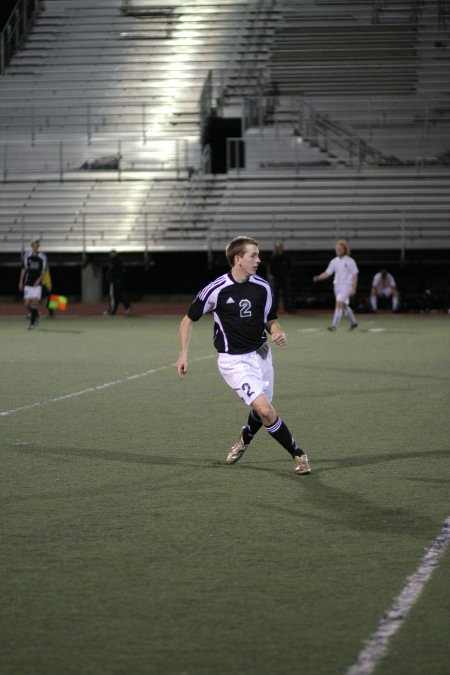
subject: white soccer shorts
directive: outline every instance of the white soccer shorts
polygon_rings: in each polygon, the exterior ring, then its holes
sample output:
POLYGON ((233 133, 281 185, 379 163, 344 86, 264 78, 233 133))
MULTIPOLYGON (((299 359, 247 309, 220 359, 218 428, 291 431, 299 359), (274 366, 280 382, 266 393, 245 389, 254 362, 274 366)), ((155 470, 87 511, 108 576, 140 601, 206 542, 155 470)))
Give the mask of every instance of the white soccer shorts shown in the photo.
POLYGON ((36 286, 29 286, 25 285, 24 288, 24 300, 34 300, 38 301, 41 299, 42 293, 42 288, 40 285, 36 286))
POLYGON ((391 288, 389 287, 385 288, 381 288, 377 290, 377 295, 380 297, 387 297, 387 298, 391 297, 393 292, 391 288))
POLYGON ((224 353, 220 353, 218 359, 218 367, 219 371, 226 382, 237 394, 243 402, 249 405, 257 398, 261 395, 265 395, 270 402, 273 398, 274 376, 272 358, 272 353, 269 347, 266 358, 264 358, 256 352, 252 352, 240 355, 232 355, 224 353))
POLYGON ((340 285, 335 287, 334 289, 336 301, 344 303, 348 305, 350 301, 351 285, 340 285))

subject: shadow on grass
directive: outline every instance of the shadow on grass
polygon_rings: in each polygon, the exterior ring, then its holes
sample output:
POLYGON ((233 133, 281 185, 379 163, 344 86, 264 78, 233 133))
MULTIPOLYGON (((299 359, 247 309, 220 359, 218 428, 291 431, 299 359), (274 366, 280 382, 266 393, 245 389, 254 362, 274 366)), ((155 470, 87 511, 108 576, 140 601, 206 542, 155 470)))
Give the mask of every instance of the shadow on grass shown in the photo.
POLYGON ((86 331, 79 330, 65 329, 54 329, 40 328, 38 329, 39 333, 44 333, 63 334, 82 334, 86 331))
MULTIPOLYGON (((26 444, 24 445, 10 445, 11 450, 28 454, 32 453, 37 456, 47 456, 52 455, 68 457, 69 456, 95 460, 102 460, 134 464, 165 466, 181 465, 207 469, 214 468, 232 470, 237 468, 247 470, 272 472, 284 476, 287 471, 264 465, 279 465, 284 455, 277 455, 272 459, 257 459, 255 452, 250 458, 254 461, 250 464, 241 461, 238 465, 228 465, 221 459, 202 458, 194 459, 185 453, 177 455, 172 452, 166 455, 158 455, 146 453, 128 452, 100 449, 88 449, 63 446, 47 448, 34 444, 26 444)), ((328 458, 321 457, 316 459, 312 456, 313 475, 338 470, 355 468, 380 464, 385 466, 387 462, 418 458, 423 459, 425 454, 421 449, 416 451, 405 453, 369 455, 360 455, 348 457, 328 458)), ((448 458, 450 453, 448 449, 426 451, 426 458, 448 458)), ((286 453, 284 459, 290 461, 286 453)))
MULTIPOLYGON (((345 527, 357 531, 402 534, 421 537, 434 530, 439 524, 420 513, 420 503, 416 509, 411 510, 398 506, 374 502, 374 491, 366 497, 354 490, 350 490, 324 483, 320 478, 323 474, 337 470, 383 465, 393 461, 423 458, 423 452, 419 451, 392 455, 370 455, 339 458, 312 458, 312 475, 296 476, 292 473, 290 460, 283 461, 279 456, 269 459, 259 460, 253 456, 251 463, 241 462, 237 465, 229 466, 222 460, 208 458, 193 459, 184 455, 155 455, 133 452, 119 452, 101 449, 86 449, 70 447, 47 448, 31 445, 9 446, 11 450, 36 457, 72 457, 89 460, 174 468, 181 467, 189 473, 219 469, 240 475, 250 472, 264 473, 290 482, 295 481, 299 487, 299 501, 290 499, 289 505, 258 500, 252 507, 283 513, 288 517, 298 520, 298 516, 336 527, 345 527)), ((448 457, 448 451, 443 449, 427 452, 427 457, 441 458, 448 457)), ((181 473, 172 474, 175 480, 181 473)))
POLYGON ((187 460, 185 455, 177 457, 172 454, 163 455, 159 455, 131 452, 123 452, 111 450, 78 448, 65 446, 61 447, 46 447, 30 444, 9 446, 16 452, 21 452, 28 455, 32 454, 37 457, 45 457, 52 456, 81 458, 95 461, 102 460, 122 463, 127 464, 137 464, 161 466, 172 466, 175 464, 200 468, 206 466, 203 460, 187 460))
POLYGON ((316 470, 316 473, 344 469, 383 464, 385 466, 386 462, 417 458, 422 460, 426 458, 449 458, 449 449, 436 450, 428 451, 419 450, 410 452, 402 452, 390 455, 385 454, 371 455, 360 455, 348 457, 334 457, 329 459, 322 457, 315 461, 313 465, 318 465, 325 464, 329 465, 316 470))
POLYGON ((345 527, 351 530, 366 533, 393 534, 421 538, 438 529, 443 523, 423 515, 416 509, 408 509, 398 506, 393 507, 383 504, 377 504, 355 492, 341 489, 320 482, 319 486, 308 480, 302 480, 301 501, 295 508, 269 504, 259 504, 260 508, 271 510, 276 509, 283 512, 286 518, 313 520, 333 528, 340 528, 345 527), (302 508, 305 503, 305 492, 308 500, 308 509, 302 508), (316 510, 311 513, 311 506, 316 510))
MULTIPOLYGON (((305 476, 296 476, 288 472, 257 464, 245 464, 238 466, 242 470, 274 473, 283 478, 297 481, 299 485, 299 502, 287 506, 259 501, 257 507, 271 511, 275 510, 295 519, 304 518, 320 522, 329 526, 347 527, 355 531, 424 537, 442 524, 420 513, 420 503, 416 509, 408 509, 400 506, 374 502, 374 493, 370 494, 367 498, 355 490, 350 490, 324 483, 321 479, 321 475, 328 471, 366 467, 381 464, 385 466, 389 461, 415 459, 423 459, 423 451, 418 451, 388 456, 361 456, 338 459, 329 459, 323 458, 311 462, 313 474, 305 476), (311 507, 317 510, 311 513, 311 507)), ((435 450, 427 453, 427 457, 448 458, 448 450, 435 450)), ((426 476, 420 476, 420 481, 427 480, 426 476)))
MULTIPOLYGON (((388 376, 389 378, 396 377, 430 380, 439 380, 448 381, 448 375, 439 375, 419 373, 403 372, 396 372, 392 370, 386 371, 387 370, 364 368, 352 368, 352 374, 355 375, 359 374, 371 376, 375 375, 388 376)), ((348 367, 311 365, 304 364, 301 369, 309 369, 315 371, 321 370, 327 372, 334 371, 340 373, 348 374, 348 367)))

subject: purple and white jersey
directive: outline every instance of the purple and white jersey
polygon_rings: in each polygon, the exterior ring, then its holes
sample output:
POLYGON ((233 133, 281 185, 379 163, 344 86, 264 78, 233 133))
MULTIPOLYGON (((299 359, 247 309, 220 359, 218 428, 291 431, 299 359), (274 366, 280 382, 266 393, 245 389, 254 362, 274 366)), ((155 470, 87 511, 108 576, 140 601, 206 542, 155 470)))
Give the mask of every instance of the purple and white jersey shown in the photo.
POLYGON ((24 254, 23 261, 23 266, 26 270, 24 280, 24 285, 29 286, 33 286, 37 279, 40 277, 47 267, 47 258, 45 254, 39 251, 35 256, 30 249, 24 254))
POLYGON ((256 275, 252 275, 243 283, 237 283, 229 272, 218 278, 200 291, 188 310, 187 314, 192 321, 198 321, 204 314, 212 313, 214 318, 214 346, 219 353, 244 354, 259 349, 267 340, 265 328, 266 323, 277 318, 272 291, 267 281, 256 275))

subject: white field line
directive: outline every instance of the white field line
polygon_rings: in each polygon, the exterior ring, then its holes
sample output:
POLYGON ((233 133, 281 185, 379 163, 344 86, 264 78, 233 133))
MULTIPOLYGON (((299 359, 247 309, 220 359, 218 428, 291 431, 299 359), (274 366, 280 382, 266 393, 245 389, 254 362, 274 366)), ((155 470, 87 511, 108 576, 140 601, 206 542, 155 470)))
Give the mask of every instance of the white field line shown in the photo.
POLYGON ((355 663, 346 671, 346 675, 370 675, 386 651, 390 640, 402 625, 413 606, 419 597, 425 585, 430 578, 439 561, 450 541, 450 515, 446 520, 440 532, 424 556, 417 570, 407 578, 407 582, 400 594, 396 597, 391 607, 385 614, 379 624, 377 629, 366 642, 355 663))
MULTIPOLYGON (((92 386, 81 390, 50 398, 7 410, 0 411, 0 417, 5 417, 17 413, 31 410, 43 406, 62 401, 81 396, 90 393, 104 390, 110 387, 141 378, 154 374, 169 368, 175 367, 175 363, 171 363, 139 373, 131 375, 115 380, 101 384, 92 386)), ((190 360, 190 363, 211 358, 215 355, 208 355, 206 356, 198 357, 190 360)))

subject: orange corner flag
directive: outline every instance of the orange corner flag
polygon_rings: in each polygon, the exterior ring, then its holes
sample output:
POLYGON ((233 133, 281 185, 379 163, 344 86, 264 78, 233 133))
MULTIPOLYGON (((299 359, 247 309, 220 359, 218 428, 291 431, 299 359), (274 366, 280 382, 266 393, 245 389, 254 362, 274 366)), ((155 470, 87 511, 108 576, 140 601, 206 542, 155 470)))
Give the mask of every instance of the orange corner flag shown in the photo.
POLYGON ((60 295, 50 295, 50 300, 49 305, 48 305, 50 309, 58 309, 63 311, 66 310, 67 306, 67 297, 60 295))

